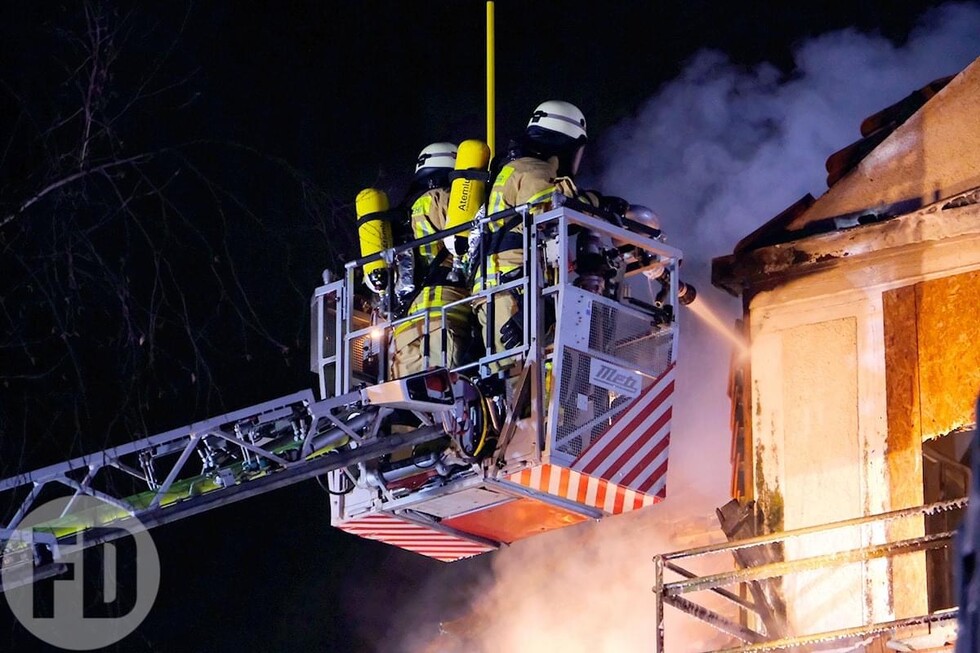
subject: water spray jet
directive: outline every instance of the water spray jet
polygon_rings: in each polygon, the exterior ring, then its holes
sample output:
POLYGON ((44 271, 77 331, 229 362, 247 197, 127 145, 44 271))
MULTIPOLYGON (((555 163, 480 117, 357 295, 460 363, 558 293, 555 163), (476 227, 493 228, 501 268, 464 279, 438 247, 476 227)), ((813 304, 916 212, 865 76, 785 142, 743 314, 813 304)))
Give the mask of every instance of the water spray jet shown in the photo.
POLYGON ((679 295, 680 303, 686 306, 704 323, 709 326, 717 333, 730 342, 736 349, 740 358, 746 357, 749 352, 749 347, 742 337, 732 326, 721 319, 703 299, 695 303, 696 292, 692 292, 690 300, 686 301, 679 295))
MULTIPOLYGON (((719 317, 703 299, 697 302, 698 294, 696 287, 691 284, 678 279, 678 301, 681 305, 689 307, 694 314, 706 324, 736 347, 740 357, 748 355, 748 346, 738 332, 719 317)), ((669 282, 669 278, 665 273, 661 273, 657 278, 665 286, 657 298, 658 302, 662 302, 666 292, 666 286, 669 282)))

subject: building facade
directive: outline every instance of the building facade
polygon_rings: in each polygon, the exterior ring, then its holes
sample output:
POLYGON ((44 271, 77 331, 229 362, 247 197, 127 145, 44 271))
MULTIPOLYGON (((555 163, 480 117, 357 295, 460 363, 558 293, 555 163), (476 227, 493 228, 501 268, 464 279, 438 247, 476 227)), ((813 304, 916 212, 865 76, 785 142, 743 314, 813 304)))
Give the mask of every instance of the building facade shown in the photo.
MULTIPOLYGON (((933 83, 865 121, 861 140, 828 159, 830 189, 820 198, 805 197, 738 244, 732 254, 713 261, 713 284, 741 297, 750 352, 739 368, 733 489, 740 498, 754 500, 764 531, 775 532, 881 513, 965 495, 969 486, 968 442, 975 428, 974 407, 980 385, 980 116, 980 63, 979 59, 958 75, 933 83)), ((786 575, 780 582, 791 632, 827 631, 922 614, 952 605, 948 550, 938 549, 825 570, 786 575)), ((956 513, 942 513, 813 536, 785 544, 785 559, 799 559, 944 531, 955 525, 956 513)))

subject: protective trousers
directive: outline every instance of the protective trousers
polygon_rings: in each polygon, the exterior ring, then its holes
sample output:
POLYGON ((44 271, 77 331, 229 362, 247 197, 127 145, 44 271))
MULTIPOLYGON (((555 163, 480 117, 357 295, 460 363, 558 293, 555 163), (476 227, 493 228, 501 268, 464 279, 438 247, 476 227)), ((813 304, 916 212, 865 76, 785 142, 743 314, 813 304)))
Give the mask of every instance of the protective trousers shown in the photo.
POLYGON ((470 325, 448 318, 445 327, 437 314, 430 317, 427 330, 425 319, 419 319, 397 329, 393 341, 394 349, 391 361, 392 365, 392 378, 398 378, 427 369, 443 366, 449 368, 458 367, 462 362, 462 357, 466 351, 470 325), (425 352, 426 340, 428 340, 428 366, 425 365, 425 352), (443 358, 443 341, 444 337, 446 341, 446 359, 443 358))
MULTIPOLYGON (((493 295, 493 322, 490 333, 493 344, 493 353, 499 353, 507 349, 502 340, 501 329, 506 322, 521 310, 521 300, 510 290, 499 292, 493 295)), ((489 317, 488 301, 477 301, 474 309, 481 328, 481 334, 486 342, 487 336, 487 325, 489 317)), ((495 372, 511 366, 514 362, 514 358, 507 358, 493 362, 489 368, 495 372)))

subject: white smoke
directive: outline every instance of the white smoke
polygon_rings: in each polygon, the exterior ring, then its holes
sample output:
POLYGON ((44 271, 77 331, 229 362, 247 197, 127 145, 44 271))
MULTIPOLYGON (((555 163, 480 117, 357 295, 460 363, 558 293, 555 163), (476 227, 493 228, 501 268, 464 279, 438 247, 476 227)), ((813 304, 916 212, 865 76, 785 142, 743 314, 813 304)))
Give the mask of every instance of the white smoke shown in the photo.
MULTIPOLYGON (((634 116, 600 137, 601 190, 652 207, 662 218, 669 243, 686 251, 683 277, 698 287, 699 297, 732 318, 739 312, 738 302, 710 287, 707 274, 710 258, 730 253, 736 242, 808 192, 818 197, 825 189, 824 161, 831 153, 858 139, 861 120, 935 79, 958 72, 980 54, 980 8, 956 3, 928 11, 903 45, 852 30, 829 33, 801 44, 795 55, 795 69, 788 77, 770 65, 738 66, 721 53, 707 51, 696 54, 678 78, 661 87, 634 116)), ((532 538, 496 555, 494 565, 495 581, 477 607, 487 627, 478 652, 522 651, 610 652, 652 650, 654 619, 652 554, 721 538, 712 510, 729 500, 731 439, 727 387, 731 347, 682 309, 678 383, 675 400, 667 501, 642 512, 532 538)), ((724 642, 668 608, 668 652, 702 650, 724 642)))
POLYGON ((828 155, 859 138, 859 121, 935 79, 958 72, 980 54, 980 12, 976 5, 955 4, 928 11, 902 47, 881 37, 862 34, 850 29, 827 34, 803 43, 795 54, 796 69, 786 78, 768 63, 749 68, 734 65, 722 52, 704 51, 695 56, 678 78, 662 87, 635 116, 602 136, 603 191, 652 207, 663 216, 671 242, 685 250, 689 263, 707 264, 711 257, 729 253, 737 241, 809 191, 816 197, 825 189, 824 161, 828 155))

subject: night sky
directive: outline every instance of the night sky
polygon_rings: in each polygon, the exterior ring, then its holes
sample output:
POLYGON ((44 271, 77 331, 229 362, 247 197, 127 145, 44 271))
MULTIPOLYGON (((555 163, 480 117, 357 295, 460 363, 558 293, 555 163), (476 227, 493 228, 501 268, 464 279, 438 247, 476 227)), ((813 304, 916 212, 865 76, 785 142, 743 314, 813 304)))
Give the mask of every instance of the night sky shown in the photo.
MULTIPOLYGON (((484 137, 484 4, 473 0, 322 2, 7 3, 0 12, 0 222, 0 248, 0 477, 308 387, 308 300, 324 268, 338 269, 354 248, 352 200, 359 188, 377 185, 399 199, 413 170, 416 153, 429 142, 484 137), (85 5, 114 34, 89 148, 83 150, 78 67, 84 65, 85 5), (32 195, 76 171, 142 154, 153 156, 65 185, 18 213, 32 195)), ((407 632, 437 632, 439 621, 457 617, 487 579, 491 555, 449 566, 330 529, 327 495, 312 482, 155 530, 164 576, 156 606, 141 628, 114 651, 397 651, 407 632)), ((849 26, 900 42, 929 2, 565 2, 501 0, 497 2, 497 146, 522 128, 533 106, 546 99, 567 99, 585 111, 593 139, 634 112, 701 49, 717 49, 744 66, 770 61, 788 78, 793 76, 793 47, 808 37, 849 26)), ((0 649, 19 651, 46 650, 18 627, 0 601, 0 649)))

